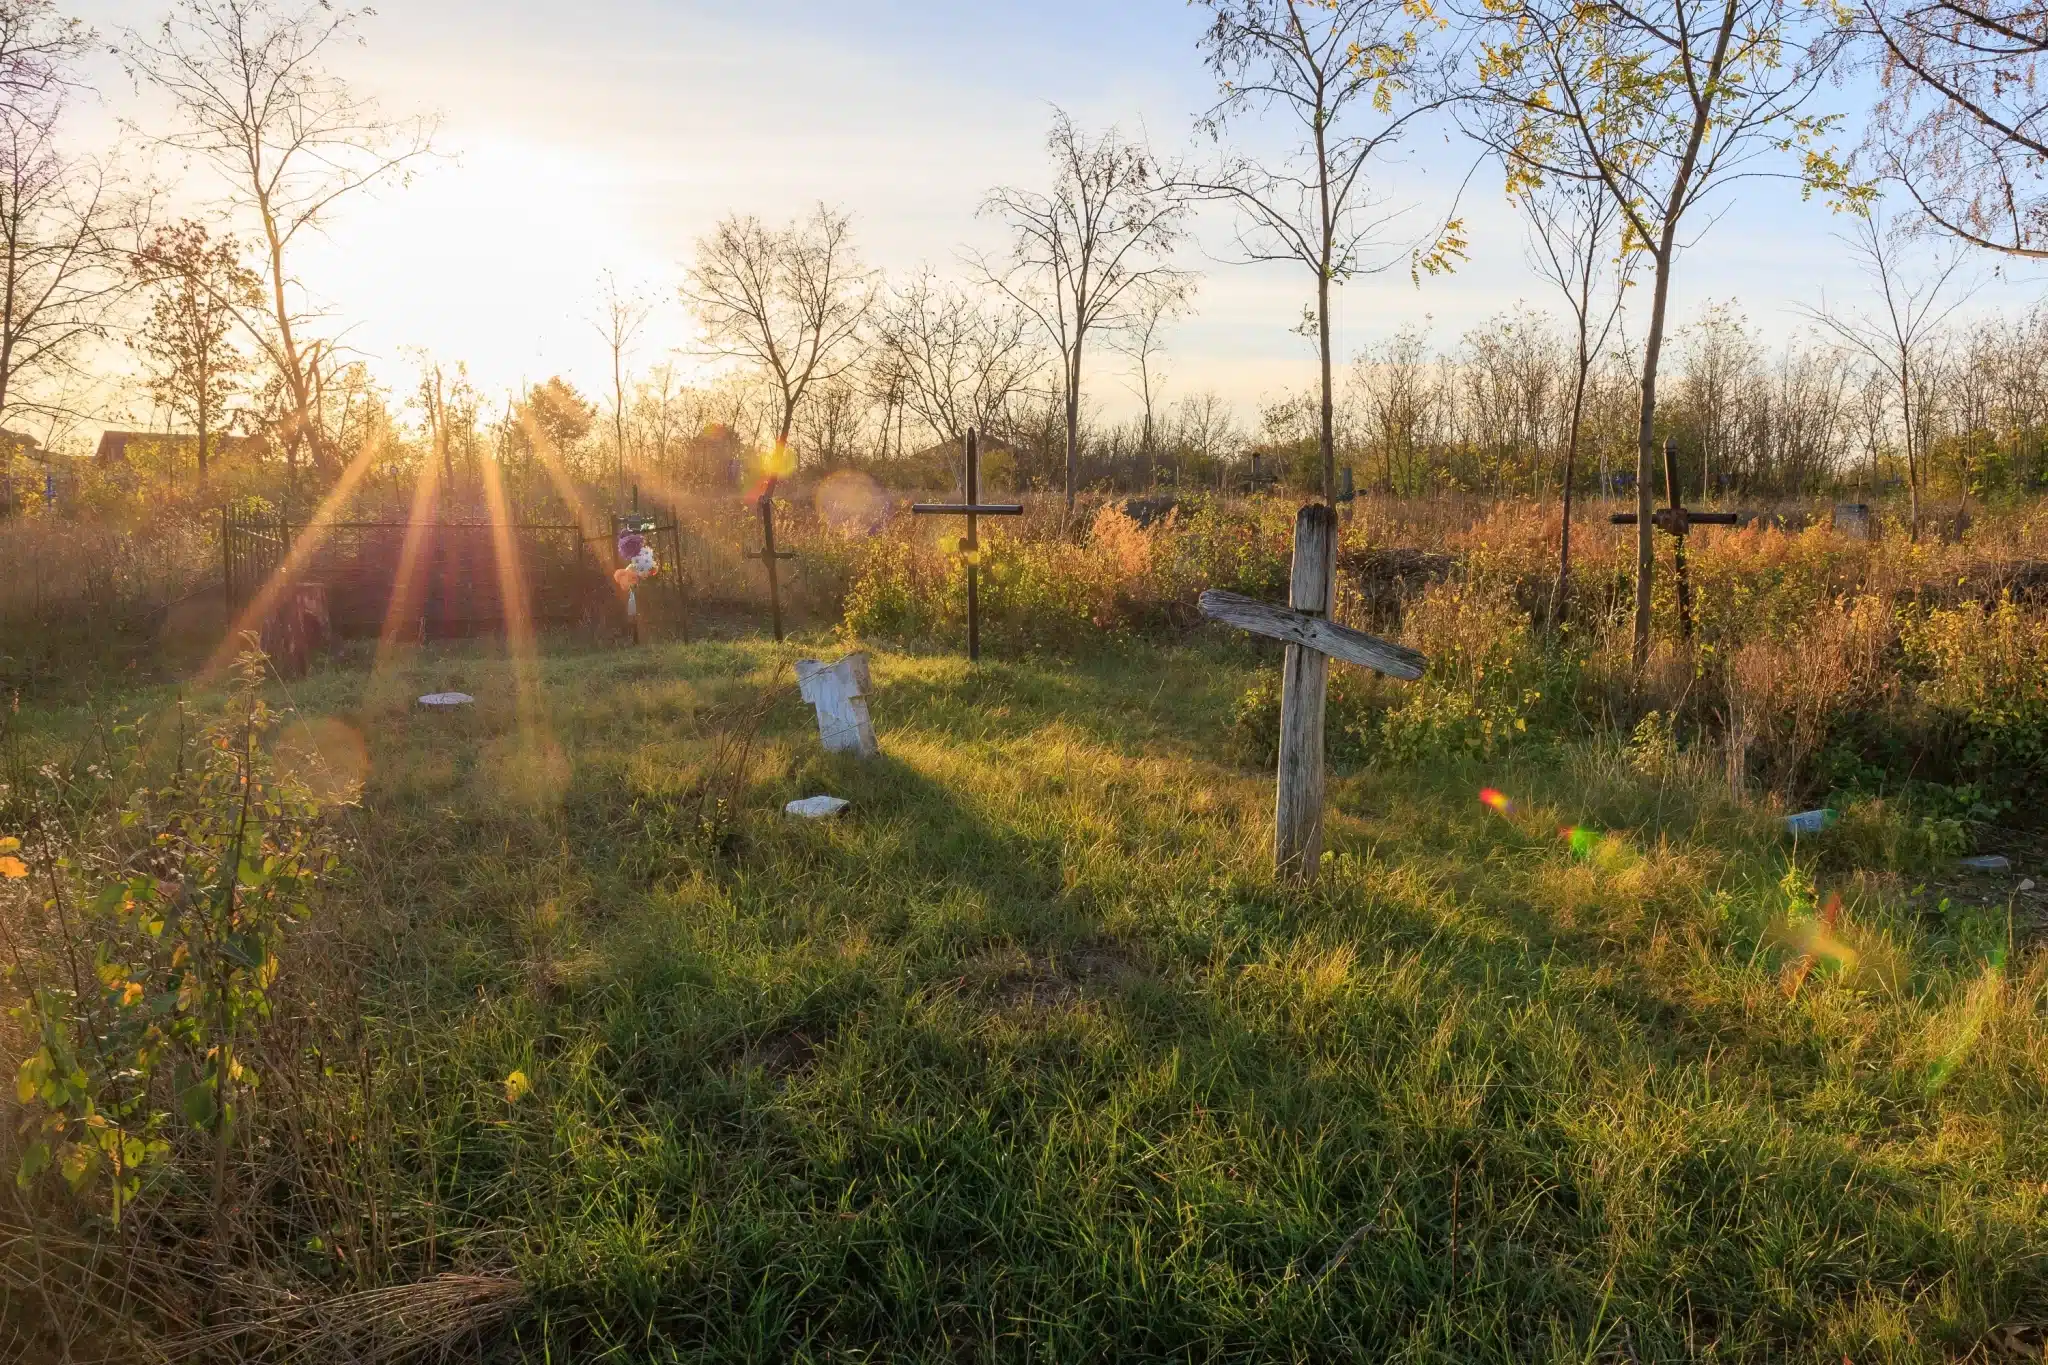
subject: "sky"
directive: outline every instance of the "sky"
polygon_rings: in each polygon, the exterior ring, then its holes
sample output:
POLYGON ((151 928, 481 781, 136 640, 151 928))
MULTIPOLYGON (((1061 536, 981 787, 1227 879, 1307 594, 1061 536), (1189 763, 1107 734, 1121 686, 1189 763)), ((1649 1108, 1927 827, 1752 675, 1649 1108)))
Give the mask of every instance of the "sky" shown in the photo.
MULTIPOLYGON (((696 240, 731 212, 784 222, 821 202, 851 211, 863 256, 894 275, 922 266, 962 274, 962 252, 999 248, 1001 229, 976 211, 990 187, 1045 183, 1044 134, 1055 104, 1092 129, 1114 123, 1168 153, 1194 148, 1192 126, 1215 92, 1196 50, 1201 14, 1179 0, 815 0, 387 0, 360 24, 363 45, 339 51, 333 66, 392 113, 438 113, 440 155, 410 181, 349 202, 301 256, 296 271, 383 379, 402 393, 422 354, 464 364, 489 393, 562 373, 589 393, 609 386, 609 362, 590 319, 606 272, 660 303, 632 361, 707 368, 677 293, 696 240)), ((1460 197, 1472 258, 1452 276, 1413 284, 1405 267, 1349 284, 1333 309, 1341 360, 1410 323, 1426 323, 1439 345, 1523 300, 1549 310, 1548 287, 1527 269, 1522 225, 1469 145, 1432 131, 1381 175, 1387 198, 1414 205, 1418 226, 1460 197)), ((1672 304, 1681 321, 1709 301, 1734 299, 1772 345, 1803 331, 1800 307, 1864 298, 1865 286, 1834 235, 1840 222, 1784 180, 1750 180, 1733 188, 1675 273, 1672 304)), ((1294 332, 1314 284, 1305 268, 1232 264, 1230 216, 1208 210, 1185 262, 1205 272, 1194 314, 1173 328, 1165 357, 1168 397, 1212 387, 1244 414, 1314 379, 1312 348, 1294 332)), ((100 104, 82 114, 82 134, 163 127, 169 117, 107 61, 100 104)), ((161 21, 164 0, 80 0, 73 9, 106 36, 161 21)), ((1096 411, 1116 419, 1136 406, 1117 357, 1102 355, 1090 380, 1096 411)), ((1989 278, 1976 308, 2029 306, 2048 288, 2042 272, 1989 278)), ((157 169, 195 206, 211 194, 206 172, 163 162, 157 169)), ((1277 146, 1273 128, 1247 125, 1242 146, 1277 146)), ((1857 90, 1824 90, 1824 105, 1853 112, 1857 90)))

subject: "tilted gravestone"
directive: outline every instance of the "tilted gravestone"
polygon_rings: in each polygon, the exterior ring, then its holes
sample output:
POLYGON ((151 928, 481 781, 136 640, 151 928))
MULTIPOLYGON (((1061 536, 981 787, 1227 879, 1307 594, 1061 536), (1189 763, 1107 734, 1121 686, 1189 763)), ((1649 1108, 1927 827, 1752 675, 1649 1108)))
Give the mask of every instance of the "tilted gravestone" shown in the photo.
POLYGON ((796 664, 802 698, 816 709, 822 746, 829 752, 849 752, 868 759, 879 754, 866 697, 871 685, 867 654, 858 651, 829 666, 809 659, 796 664))

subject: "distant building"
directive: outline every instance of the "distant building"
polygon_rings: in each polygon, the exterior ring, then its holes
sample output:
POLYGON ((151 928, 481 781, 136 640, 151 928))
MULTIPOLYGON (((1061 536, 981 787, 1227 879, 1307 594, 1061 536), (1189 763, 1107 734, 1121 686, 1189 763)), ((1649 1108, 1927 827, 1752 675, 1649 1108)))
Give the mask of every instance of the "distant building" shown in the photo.
MULTIPOLYGON (((164 456, 170 456, 173 463, 196 466, 198 443, 197 434, 107 429, 103 432, 93 457, 102 467, 133 464, 133 457, 145 450, 164 456)), ((211 438, 210 459, 258 456, 266 450, 267 444, 262 436, 242 436, 220 433, 211 438)))
POLYGON ((0 430, 0 517, 14 515, 38 500, 45 505, 62 504, 73 496, 77 488, 77 465, 75 459, 42 449, 34 437, 9 430, 0 430))

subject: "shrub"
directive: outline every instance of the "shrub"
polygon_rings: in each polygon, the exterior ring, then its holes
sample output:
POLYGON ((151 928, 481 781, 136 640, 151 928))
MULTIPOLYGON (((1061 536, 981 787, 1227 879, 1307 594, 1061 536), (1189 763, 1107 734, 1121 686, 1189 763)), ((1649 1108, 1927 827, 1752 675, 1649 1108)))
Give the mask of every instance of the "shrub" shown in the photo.
POLYGON ((1905 654, 1918 679, 1917 694, 1951 742, 1956 774, 1982 788, 1992 799, 2038 809, 2038 782, 2048 767, 2048 618, 2027 614, 2008 598, 1991 609, 1978 604, 1932 611, 1904 628, 1905 654))
POLYGON ((1414 762, 1433 755, 1456 754, 1489 757, 1545 731, 1559 732, 1575 726, 1573 704, 1581 660, 1567 647, 1550 645, 1536 636, 1502 584, 1489 590, 1455 582, 1430 587, 1408 617, 1407 642, 1428 656, 1428 671, 1418 684, 1392 683, 1391 704, 1357 726, 1359 738, 1370 750, 1394 760, 1414 762))

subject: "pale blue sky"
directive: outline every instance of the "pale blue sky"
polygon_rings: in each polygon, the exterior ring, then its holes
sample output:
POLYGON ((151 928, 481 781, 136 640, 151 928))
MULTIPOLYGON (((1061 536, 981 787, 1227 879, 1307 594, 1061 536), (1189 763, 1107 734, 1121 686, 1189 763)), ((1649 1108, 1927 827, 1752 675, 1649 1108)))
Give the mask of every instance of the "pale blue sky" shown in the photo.
MULTIPOLYGON (((300 269, 394 381, 410 366, 402 347, 422 345, 497 389, 559 371, 594 389, 604 368, 588 318, 601 271, 644 283, 668 301, 639 358, 643 365, 689 337, 673 291, 695 238, 730 210, 784 219, 820 199, 851 209, 865 255, 888 270, 954 266, 962 246, 996 246, 995 228, 974 213, 989 186, 1043 180, 1041 139, 1054 102, 1087 124, 1143 129, 1162 151, 1182 147, 1212 88, 1193 48, 1201 18, 1181 0, 839 0, 581 0, 390 0, 362 26, 368 45, 345 53, 346 71, 395 109, 438 108, 451 158, 399 189, 347 209, 300 269)), ((1795 307, 1861 288, 1833 240, 1831 214, 1782 182, 1750 181, 1682 263, 1673 299, 1681 319, 1705 300, 1735 297, 1774 340, 1799 327, 1795 307)), ((1291 333, 1311 282, 1296 269, 1215 265, 1194 254, 1207 271, 1197 315, 1176 329, 1166 364, 1173 393, 1212 385, 1245 410, 1314 376, 1307 346, 1291 333)), ((1547 308, 1550 302, 1523 262, 1521 226, 1501 199, 1497 174, 1482 168, 1465 197, 1474 260, 1454 277, 1412 286, 1405 270, 1351 285, 1336 312, 1344 355, 1426 314, 1440 342, 1522 298, 1547 308)), ((1472 160, 1469 146, 1434 136, 1385 179, 1388 192, 1437 213, 1472 160)), ((105 31, 158 17, 157 4, 96 0, 78 10, 105 31)), ((2021 306, 2042 294, 2040 274, 1986 288, 1980 306, 2021 306)), ((1093 391, 1110 416, 1129 408, 1114 358, 1102 358, 1093 391)), ((146 121, 154 116, 117 82, 110 103, 146 121)), ((1204 233, 1220 250, 1228 224, 1219 211, 1204 233)), ((1850 91, 1827 91, 1832 107, 1853 105, 1850 91)))

